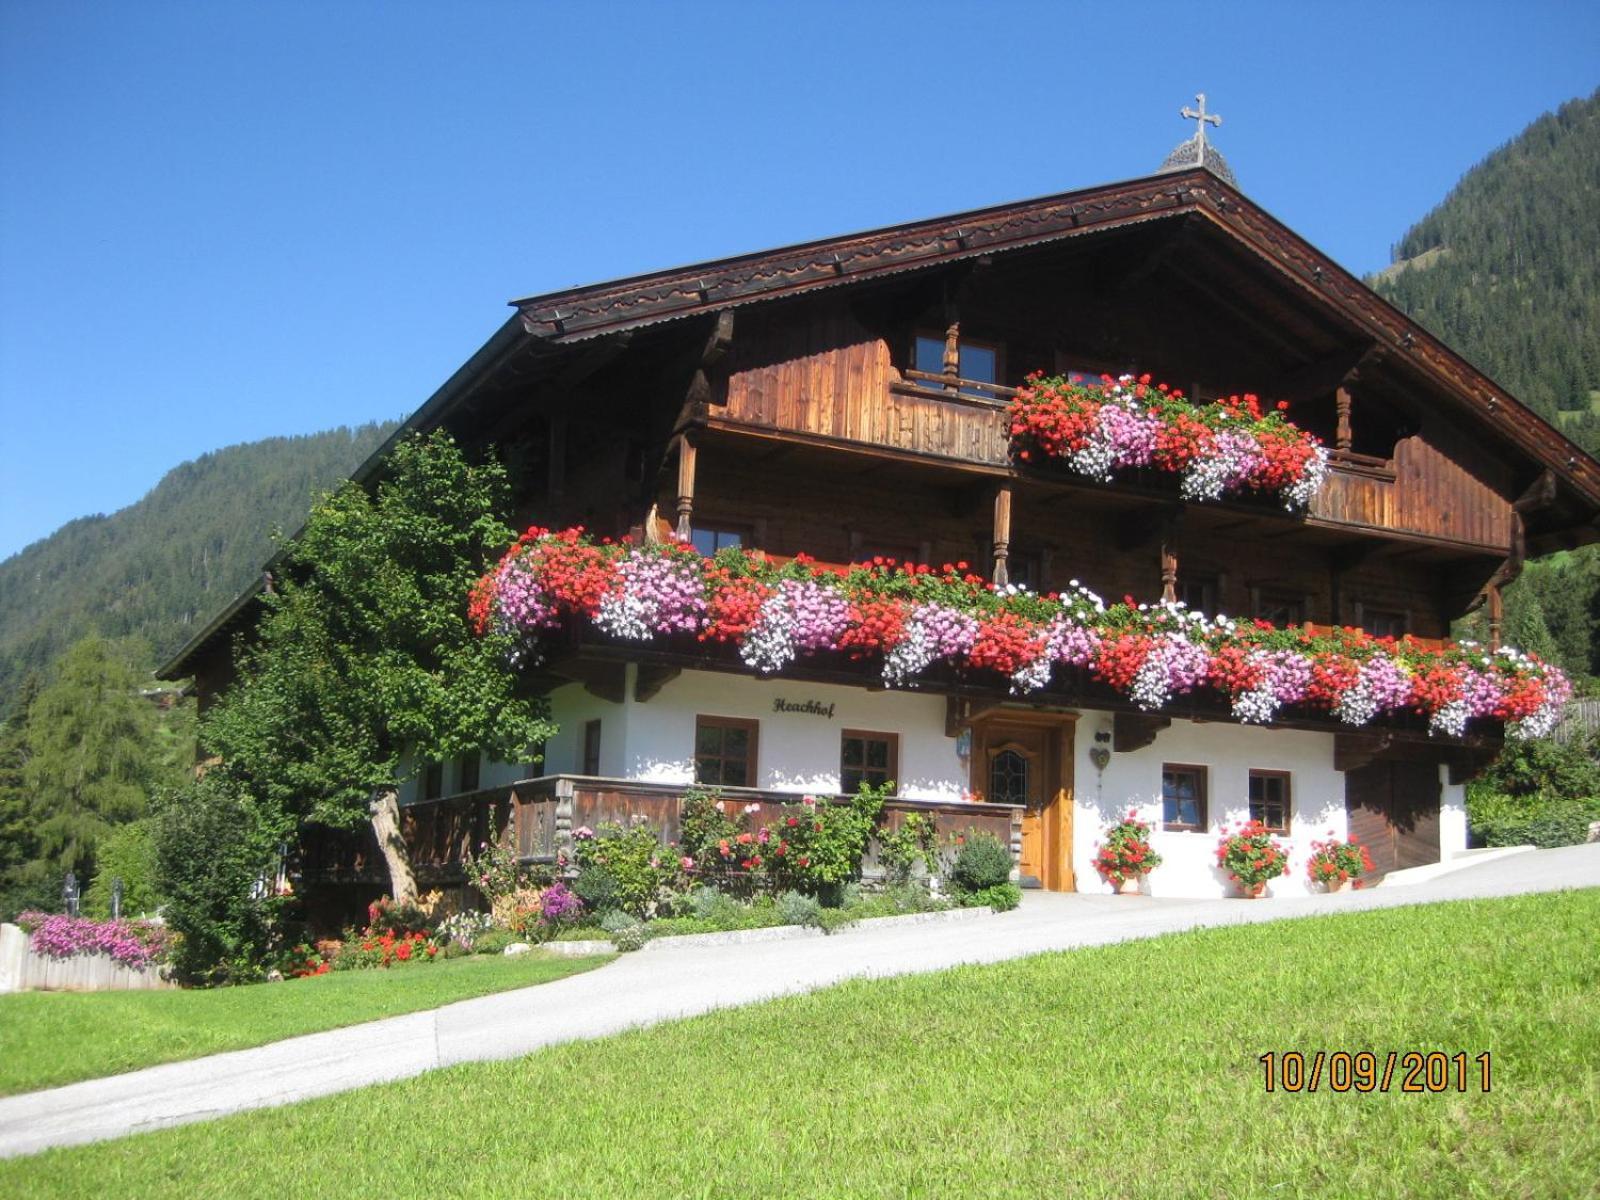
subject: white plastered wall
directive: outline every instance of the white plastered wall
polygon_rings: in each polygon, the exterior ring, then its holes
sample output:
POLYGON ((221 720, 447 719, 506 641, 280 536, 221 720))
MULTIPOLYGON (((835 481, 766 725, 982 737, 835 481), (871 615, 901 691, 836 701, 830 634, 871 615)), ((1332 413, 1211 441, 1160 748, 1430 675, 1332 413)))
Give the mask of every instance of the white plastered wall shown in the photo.
POLYGON ((1175 720, 1151 745, 1133 752, 1113 753, 1103 773, 1097 772, 1089 756, 1096 731, 1110 732, 1112 715, 1086 711, 1078 723, 1074 831, 1074 865, 1080 891, 1111 891, 1092 868, 1093 854, 1106 828, 1131 810, 1153 825, 1152 843, 1164 862, 1143 884, 1149 895, 1177 897, 1217 897, 1233 894, 1232 885, 1215 865, 1215 850, 1222 828, 1248 820, 1248 776, 1251 769, 1286 771, 1291 774, 1291 817, 1289 834, 1290 864, 1288 872, 1268 885, 1270 896, 1306 895, 1312 891, 1304 872, 1313 841, 1347 836, 1343 775, 1333 765, 1334 738, 1332 734, 1175 720), (1165 762, 1207 767, 1208 828, 1202 832, 1162 831, 1162 769, 1165 762))

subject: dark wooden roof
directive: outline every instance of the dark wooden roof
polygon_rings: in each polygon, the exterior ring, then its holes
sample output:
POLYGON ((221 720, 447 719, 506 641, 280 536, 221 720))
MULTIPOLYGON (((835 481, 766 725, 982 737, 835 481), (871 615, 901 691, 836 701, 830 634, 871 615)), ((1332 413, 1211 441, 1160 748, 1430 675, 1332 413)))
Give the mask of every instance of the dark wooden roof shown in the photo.
MULTIPOLYGON (((493 401, 494 391, 512 378, 555 370, 579 353, 578 344, 744 306, 1160 221, 1196 219, 1260 270, 1371 343, 1389 366, 1403 368, 1425 380, 1463 416, 1549 471, 1587 523, 1600 508, 1600 463, 1343 268, 1214 174, 1194 168, 641 275, 517 300, 514 315, 352 475, 360 483, 373 479, 392 444, 413 433, 437 428, 459 409, 493 401)), ((194 656, 241 625, 252 608, 253 588, 196 635, 157 674, 163 678, 180 678, 194 656)))

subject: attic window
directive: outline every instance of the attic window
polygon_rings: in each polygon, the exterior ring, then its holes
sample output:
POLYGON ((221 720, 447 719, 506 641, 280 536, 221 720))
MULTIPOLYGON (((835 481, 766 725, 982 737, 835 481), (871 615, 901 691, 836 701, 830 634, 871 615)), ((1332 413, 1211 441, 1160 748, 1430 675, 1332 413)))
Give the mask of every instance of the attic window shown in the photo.
MULTIPOLYGON (((999 383, 1000 349, 996 344, 974 341, 962 338, 958 347, 959 358, 958 375, 962 379, 979 383, 999 383)), ((915 339, 914 366, 917 371, 937 375, 942 373, 944 368, 945 338, 919 334, 915 339)), ((963 388, 961 393, 972 395, 988 395, 983 389, 963 388)), ((927 380, 918 380, 923 387, 935 387, 939 386, 927 380)))

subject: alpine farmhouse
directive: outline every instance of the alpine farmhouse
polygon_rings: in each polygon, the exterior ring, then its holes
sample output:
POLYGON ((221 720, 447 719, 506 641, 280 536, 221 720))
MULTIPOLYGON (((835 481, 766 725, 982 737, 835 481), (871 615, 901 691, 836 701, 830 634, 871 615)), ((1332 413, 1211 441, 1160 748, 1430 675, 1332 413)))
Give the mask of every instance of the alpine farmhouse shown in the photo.
MULTIPOLYGON (((1204 136, 1204 128, 1145 178, 517 300, 514 314, 395 435, 445 428, 470 449, 492 446, 517 464, 520 525, 689 544, 704 555, 739 546, 777 562, 934 564, 1041 594, 1074 590, 1314 632, 1340 626, 1435 645, 1455 619, 1484 605, 1497 638, 1500 592, 1528 557, 1593 541, 1600 512, 1600 464, 1249 199, 1204 136), (1317 488, 1299 506, 1251 489, 1195 499, 1173 474, 1149 467, 1088 475, 1012 436, 1013 402, 1035 373, 1071 381, 1149 375, 1201 403, 1254 392, 1325 446, 1317 488)), ((546 633, 536 663, 561 732, 524 761, 421 764, 402 792, 405 831, 423 883, 456 879, 461 852, 509 820, 524 856, 551 862, 581 826, 643 813, 671 835, 682 789, 698 781, 745 805, 893 780, 896 811, 933 811, 945 832, 987 828, 1011 842, 1023 884, 1061 890, 1105 888, 1090 865, 1100 831, 1131 809, 1151 822, 1163 866, 1147 885, 1160 895, 1209 897, 1230 891, 1212 856, 1219 829, 1254 816, 1289 840, 1296 868, 1315 839, 1352 834, 1370 846, 1377 873, 1440 860, 1467 846, 1463 783, 1495 753, 1505 731, 1491 720, 1454 730, 1402 709, 1357 726, 1311 706, 1283 705, 1267 724, 1242 723, 1228 697, 1204 685, 1143 707, 1091 670, 1058 666, 1039 687, 949 661, 887 687, 881 658, 811 651, 764 672, 729 644, 690 636, 628 639, 578 620, 546 633)), ((370 899, 384 878, 375 848, 335 836, 309 840, 296 859, 301 888, 370 899)), ((193 676, 203 704, 230 682, 232 641, 257 611, 246 594, 163 668, 165 678, 193 676)), ((1309 889, 1298 868, 1272 885, 1279 896, 1309 889)))

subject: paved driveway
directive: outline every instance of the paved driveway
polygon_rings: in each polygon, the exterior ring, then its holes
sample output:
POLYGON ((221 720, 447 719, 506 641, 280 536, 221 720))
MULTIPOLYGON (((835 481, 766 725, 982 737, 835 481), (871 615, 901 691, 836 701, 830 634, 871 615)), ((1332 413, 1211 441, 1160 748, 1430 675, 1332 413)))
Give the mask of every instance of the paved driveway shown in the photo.
POLYGON ((813 989, 855 977, 883 977, 1014 958, 1047 951, 1103 944, 1189 929, 1445 900, 1600 886, 1600 844, 1524 853, 1468 867, 1425 883, 1338 895, 1251 902, 1029 893, 1021 909, 1003 916, 855 931, 776 943, 669 948, 626 956, 605 968, 545 985, 457 1003, 448 1007, 0 1100, 0 1157, 109 1138, 355 1088, 458 1063, 520 1056, 541 1047, 813 989))

